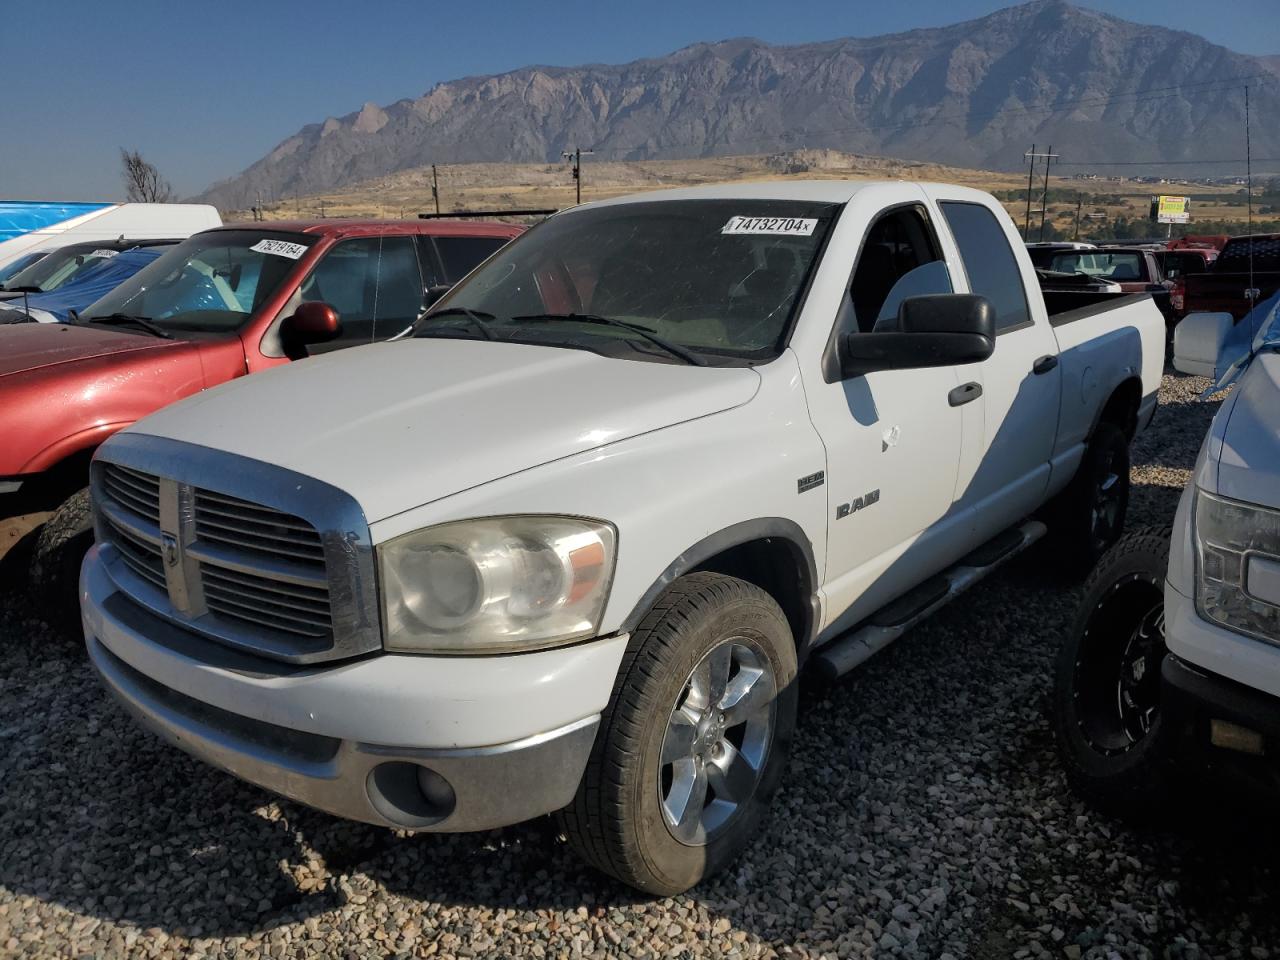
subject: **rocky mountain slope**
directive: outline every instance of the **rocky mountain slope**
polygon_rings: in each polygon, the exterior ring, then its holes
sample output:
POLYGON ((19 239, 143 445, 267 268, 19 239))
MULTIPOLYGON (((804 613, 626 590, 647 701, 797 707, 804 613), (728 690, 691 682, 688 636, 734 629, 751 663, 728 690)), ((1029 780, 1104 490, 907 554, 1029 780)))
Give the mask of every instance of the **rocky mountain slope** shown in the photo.
MULTIPOLYGON (((597 159, 632 160, 716 156, 821 147, 975 167, 1015 169, 1030 143, 1052 144, 1065 161, 1166 161, 1243 156, 1243 78, 1252 77, 1254 117, 1280 116, 1280 88, 1273 59, 1238 54, 1188 33, 1132 23, 1059 0, 1036 0, 970 22, 891 35, 780 47, 746 38, 694 45, 664 57, 613 66, 529 67, 496 76, 473 77, 439 84, 422 96, 307 125, 236 177, 216 184, 199 197, 227 209, 325 191, 426 164, 487 161, 548 162, 573 145, 595 147, 597 159)), ((1254 155, 1280 156, 1280 127, 1254 124, 1254 155)), ((1231 172, 1210 166, 1196 172, 1231 172)))

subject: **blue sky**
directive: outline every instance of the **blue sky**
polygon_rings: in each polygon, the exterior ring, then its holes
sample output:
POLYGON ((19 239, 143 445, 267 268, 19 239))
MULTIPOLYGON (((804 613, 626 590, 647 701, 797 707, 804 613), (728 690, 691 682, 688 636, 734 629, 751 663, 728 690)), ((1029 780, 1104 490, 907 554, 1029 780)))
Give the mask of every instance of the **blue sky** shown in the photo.
MULTIPOLYGON (((222 0, 214 4, 147 0, 0 0, 0 21, 4 26, 4 106, 0 110, 0 198, 113 199, 120 197, 118 148, 141 149, 185 196, 242 169, 306 123, 349 113, 367 101, 382 103, 419 95, 439 81, 512 69, 531 63, 563 65, 628 60, 662 54, 694 42, 750 35, 778 44, 881 34, 972 19, 1009 5, 1009 0, 811 0, 786 4, 773 0, 659 0, 625 3, 602 0, 493 0, 489 3, 392 0, 222 0)), ((1243 53, 1280 53, 1276 0, 1080 0, 1085 5, 1129 19, 1191 31, 1243 53)))

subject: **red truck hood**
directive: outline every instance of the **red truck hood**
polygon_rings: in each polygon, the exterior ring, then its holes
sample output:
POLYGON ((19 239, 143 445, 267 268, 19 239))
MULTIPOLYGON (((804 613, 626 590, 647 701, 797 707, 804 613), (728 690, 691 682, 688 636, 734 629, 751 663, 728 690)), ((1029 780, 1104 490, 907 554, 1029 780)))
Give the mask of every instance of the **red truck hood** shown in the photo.
POLYGON ((129 333, 107 328, 94 328, 75 325, 31 323, 0 326, 0 377, 11 374, 67 362, 87 359, 104 355, 138 351, 163 349, 176 345, 178 341, 161 340, 148 335, 129 333))

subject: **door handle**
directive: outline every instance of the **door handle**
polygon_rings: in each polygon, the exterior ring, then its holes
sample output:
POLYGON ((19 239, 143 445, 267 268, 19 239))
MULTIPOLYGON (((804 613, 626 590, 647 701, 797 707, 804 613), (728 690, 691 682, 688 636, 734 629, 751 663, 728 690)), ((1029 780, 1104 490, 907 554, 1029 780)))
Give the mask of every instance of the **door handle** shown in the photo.
POLYGON ((1058 366, 1059 361, 1057 355, 1046 355, 1035 361, 1032 368, 1032 372, 1037 375, 1041 375, 1050 372, 1058 366))
POLYGON ((969 382, 953 388, 948 395, 948 402, 951 407, 958 407, 979 398, 983 392, 981 384, 974 382, 969 382))

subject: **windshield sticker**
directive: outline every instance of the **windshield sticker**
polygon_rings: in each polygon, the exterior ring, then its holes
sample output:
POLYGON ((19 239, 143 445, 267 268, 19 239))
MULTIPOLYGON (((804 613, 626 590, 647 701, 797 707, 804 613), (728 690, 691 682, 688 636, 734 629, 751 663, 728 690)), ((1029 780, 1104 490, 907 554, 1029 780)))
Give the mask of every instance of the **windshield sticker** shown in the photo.
POLYGON ((730 219, 721 230, 721 235, 780 235, 811 236, 815 230, 818 220, 814 218, 760 217, 734 216, 730 219))
POLYGON ((88 254, 88 257, 93 258, 110 258, 117 255, 118 251, 107 249, 97 249, 88 254))
POLYGON ((306 245, 274 239, 263 239, 248 249, 252 251, 280 256, 295 260, 299 259, 308 249, 306 245))

